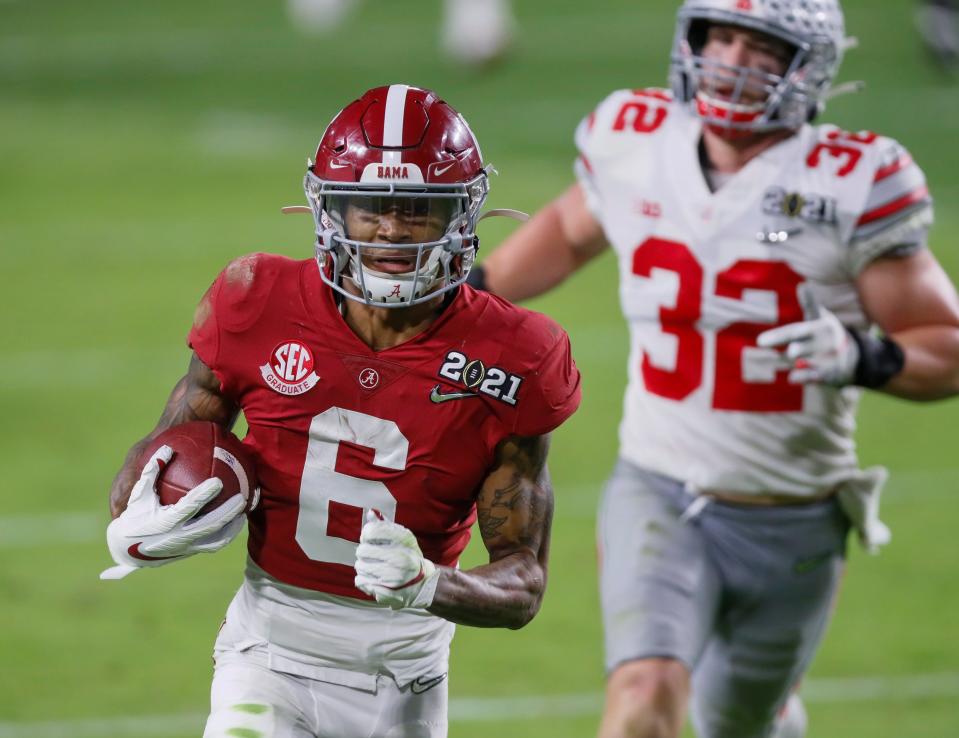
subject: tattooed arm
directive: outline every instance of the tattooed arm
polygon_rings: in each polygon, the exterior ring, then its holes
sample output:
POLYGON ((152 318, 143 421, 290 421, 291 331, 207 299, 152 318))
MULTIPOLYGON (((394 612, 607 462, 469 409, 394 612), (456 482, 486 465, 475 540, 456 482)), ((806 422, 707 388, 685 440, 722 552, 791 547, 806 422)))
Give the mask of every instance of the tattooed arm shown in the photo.
POLYGON ((156 427, 144 438, 132 446, 112 484, 110 495, 111 516, 116 519, 125 509, 131 490, 141 473, 136 462, 143 450, 157 435, 173 426, 196 420, 212 421, 230 429, 237 419, 239 408, 221 393, 219 381, 213 372, 193 353, 187 373, 174 387, 156 427))
POLYGON ((535 616, 541 604, 546 585, 549 542, 553 508, 553 496, 546 463, 549 441, 549 434, 537 437, 512 437, 502 442, 497 450, 496 463, 484 482, 477 503, 479 528, 490 557, 489 564, 464 571, 442 568, 430 612, 457 623, 474 626, 521 628, 535 616))

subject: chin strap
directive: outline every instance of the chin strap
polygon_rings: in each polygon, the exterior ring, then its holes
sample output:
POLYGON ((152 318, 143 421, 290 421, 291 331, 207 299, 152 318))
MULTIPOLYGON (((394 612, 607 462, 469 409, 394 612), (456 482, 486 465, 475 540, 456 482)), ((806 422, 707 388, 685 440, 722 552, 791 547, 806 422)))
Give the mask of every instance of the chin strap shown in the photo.
POLYGON ((477 218, 477 223, 488 217, 506 217, 521 222, 527 222, 531 218, 529 214, 519 210, 503 208, 491 209, 484 212, 477 218))
MULTIPOLYGON (((861 92, 865 88, 866 84, 864 81, 859 80, 842 83, 834 86, 824 95, 824 102, 843 95, 861 92)), ((849 36, 844 39, 840 49, 842 53, 858 48, 859 44, 859 39, 854 36, 849 36)))
POLYGON ((861 92, 865 88, 866 84, 863 80, 846 82, 835 86, 828 91, 825 96, 825 100, 830 100, 843 95, 861 92))

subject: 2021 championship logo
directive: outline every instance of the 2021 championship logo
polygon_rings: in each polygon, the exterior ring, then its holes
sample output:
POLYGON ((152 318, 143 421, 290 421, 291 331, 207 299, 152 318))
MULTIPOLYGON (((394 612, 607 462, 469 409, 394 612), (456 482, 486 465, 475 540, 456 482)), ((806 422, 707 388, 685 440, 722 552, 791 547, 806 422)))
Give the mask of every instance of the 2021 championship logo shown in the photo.
POLYGON ((300 342, 288 340, 275 347, 268 362, 260 367, 261 374, 268 386, 282 395, 298 395, 309 391, 319 380, 319 376, 315 373, 313 356, 309 348, 300 342))

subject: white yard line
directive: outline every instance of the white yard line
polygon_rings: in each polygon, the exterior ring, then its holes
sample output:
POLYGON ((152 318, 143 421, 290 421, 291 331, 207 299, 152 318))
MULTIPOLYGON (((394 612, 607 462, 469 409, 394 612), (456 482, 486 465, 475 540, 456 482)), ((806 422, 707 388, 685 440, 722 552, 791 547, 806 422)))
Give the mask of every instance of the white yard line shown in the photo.
MULTIPOLYGON (((108 387, 115 375, 126 376, 145 367, 166 372, 186 368, 189 356, 186 347, 174 346, 154 348, 135 346, 105 346, 101 347, 0 351, 0 373, 17 379, 10 391, 54 388, 63 389, 108 387)), ((195 133, 196 146, 208 153, 225 153, 232 156, 240 150, 250 157, 272 152, 285 141, 300 136, 292 124, 279 117, 226 111, 214 111, 203 117, 195 133)), ((592 360, 624 362, 627 350, 624 330, 598 325, 577 330, 574 335, 577 347, 592 360)))
POLYGON ((152 736, 185 735, 197 735, 206 720, 206 713, 189 713, 191 714, 170 715, 120 716, 111 718, 67 720, 30 723, 0 723, 0 738, 92 738, 112 738, 135 735, 145 738, 152 736))
POLYGON ((290 150, 303 145, 304 137, 309 140, 306 129, 297 126, 290 120, 278 115, 258 114, 240 111, 216 110, 203 116, 193 134, 194 145, 204 153, 234 157, 253 158, 275 155, 278 151, 290 150))
POLYGON ((101 348, 54 350, 37 350, 8 353, 0 353, 0 372, 9 377, 17 377, 16 382, 11 382, 2 390, 19 393, 54 388, 58 391, 108 387, 115 376, 132 376, 136 373, 142 374, 145 366, 152 375, 161 372, 174 378, 173 373, 178 369, 185 371, 189 361, 189 350, 185 347, 172 346, 157 348, 101 348))
MULTIPOLYGON (((0 550, 67 544, 103 543, 108 518, 105 511, 101 514, 89 512, 61 513, 0 516, 0 550)), ((942 498, 954 498, 959 487, 959 469, 911 470, 892 473, 891 481, 883 498, 883 505, 888 506, 942 498)), ((560 485, 555 489, 557 518, 593 518, 604 481, 571 485, 560 485)))
MULTIPOLYGON (((110 520, 105 510, 101 513, 75 512, 0 516, 0 550, 57 545, 104 543, 106 526, 110 520)), ((602 487, 602 482, 591 484, 566 486, 556 494, 562 493, 564 499, 556 515, 574 517, 592 517, 595 512, 595 500, 602 487)))
POLYGON ((909 701, 915 699, 956 697, 959 693, 959 672, 942 672, 937 673, 882 677, 842 677, 811 679, 804 683, 801 690, 804 700, 810 703, 839 703, 869 701, 909 701))
POLYGON ((63 513, 6 516, 0 517, 0 550, 64 544, 83 544, 95 541, 105 543, 105 534, 108 517, 106 513, 100 514, 81 512, 63 513))
MULTIPOLYGON (((915 675, 808 679, 801 690, 805 701, 811 704, 881 701, 905 702, 933 698, 951 698, 959 696, 959 671, 915 675)), ((194 734, 205 721, 205 712, 170 715, 120 716, 107 718, 52 721, 24 723, 0 722, 0 738, 111 738, 135 734, 140 737, 194 734)), ((473 697, 453 698, 450 702, 450 722, 518 720, 597 715, 602 705, 602 695, 598 692, 555 695, 535 695, 523 697, 473 697)))

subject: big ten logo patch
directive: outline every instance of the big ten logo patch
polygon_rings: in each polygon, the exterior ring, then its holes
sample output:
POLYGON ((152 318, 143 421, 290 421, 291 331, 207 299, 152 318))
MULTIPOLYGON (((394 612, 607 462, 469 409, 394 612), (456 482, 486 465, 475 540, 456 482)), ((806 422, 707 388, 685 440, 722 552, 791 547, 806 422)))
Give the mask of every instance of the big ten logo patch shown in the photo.
POLYGON ((307 392, 320 380, 314 369, 314 359, 311 351, 306 345, 294 340, 287 340, 277 345, 273 350, 268 362, 260 367, 262 377, 270 388, 284 395, 297 395, 307 392))
POLYGON ((457 351, 449 351, 438 371, 438 376, 463 385, 475 392, 480 392, 510 405, 517 405, 517 394, 523 381, 522 377, 508 372, 501 368, 493 366, 488 367, 480 358, 471 360, 464 354, 457 351))

